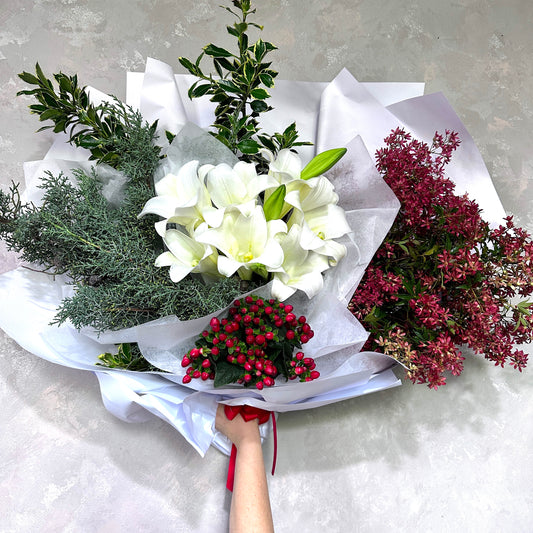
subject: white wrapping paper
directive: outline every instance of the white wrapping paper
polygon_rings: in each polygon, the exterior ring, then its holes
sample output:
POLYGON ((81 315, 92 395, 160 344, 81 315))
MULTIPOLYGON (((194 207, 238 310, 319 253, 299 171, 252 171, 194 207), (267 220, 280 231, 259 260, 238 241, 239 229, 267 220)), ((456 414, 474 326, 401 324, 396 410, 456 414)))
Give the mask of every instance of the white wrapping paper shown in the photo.
MULTIPOLYGON (((459 131, 463 144, 455 156, 451 176, 462 190, 468 190, 486 210, 488 221, 496 222, 504 213, 477 148, 446 100, 440 95, 421 96, 424 84, 360 84, 345 70, 331 83, 277 81, 271 102, 275 110, 266 114, 262 126, 266 132, 282 131, 290 122, 296 121, 300 139, 315 142, 315 147, 303 147, 300 152, 304 161, 326 148, 347 146, 347 154, 328 176, 335 185, 353 232, 346 241, 348 256, 326 273, 324 290, 309 303, 304 295, 290 299, 298 313, 306 315, 316 335, 305 347, 305 353, 316 359, 321 378, 309 383, 280 382, 261 391, 234 386, 214 390, 211 382, 193 380, 187 387, 180 382, 184 371, 180 364, 181 357, 209 322, 210 316, 187 322, 170 317, 118 332, 107 332, 99 336, 90 331, 77 332, 68 323, 58 327, 49 325, 62 298, 70 293, 71 288, 65 281, 22 268, 0 276, 0 326, 25 349, 38 356, 59 364, 95 372, 99 380, 104 404, 109 411, 127 422, 140 422, 153 414, 173 425, 202 456, 211 444, 229 454, 230 443, 213 429, 217 403, 248 404, 278 412, 312 408, 401 384, 392 371, 393 360, 381 354, 360 352, 368 334, 346 308, 347 302, 392 223, 399 207, 398 201, 377 173, 371 155, 391 129, 403 125, 423 140, 430 141, 434 131, 448 128, 459 131), (138 342, 146 358, 171 374, 131 372, 94 366, 97 356, 104 351, 112 351, 116 342, 138 342)), ((128 73, 127 102, 140 110, 148 123, 158 119, 162 135, 165 129, 177 133, 189 122, 205 128, 213 122, 213 105, 206 98, 188 101, 187 90, 193 80, 192 76, 174 75, 170 67, 156 60, 148 59, 145 74, 128 73)), ((73 167, 88 168, 87 152, 65 144, 65 136, 59 136, 44 160, 25 164, 26 198, 38 203, 42 192, 36 185, 45 170, 70 174, 73 167)), ((181 141, 202 134, 189 124, 168 150, 167 165, 178 166, 197 153, 185 153, 181 141)), ((99 171, 108 188, 111 201, 120 201, 120 175, 104 166, 99 171)), ((214 164, 232 160, 223 147, 214 164)), ((105 95, 91 89, 91 98, 105 100, 105 95)), ((269 430, 262 427, 263 436, 269 430)))

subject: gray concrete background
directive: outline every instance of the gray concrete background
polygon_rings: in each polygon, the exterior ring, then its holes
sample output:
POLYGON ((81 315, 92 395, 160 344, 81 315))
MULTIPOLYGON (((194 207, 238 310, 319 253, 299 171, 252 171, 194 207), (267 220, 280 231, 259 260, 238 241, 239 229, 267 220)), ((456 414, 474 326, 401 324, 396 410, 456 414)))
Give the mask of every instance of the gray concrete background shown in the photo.
MULTIPOLYGON (((406 383, 403 387, 311 411, 280 416, 279 422, 279 457, 276 477, 268 479, 277 532, 382 532, 386 531, 479 532, 528 532, 533 530, 532 382, 530 369, 521 374, 509 368, 495 368, 485 360, 468 356, 464 373, 437 392, 406 383)), ((212 449, 203 460, 173 429, 156 419, 141 425, 129 425, 114 418, 103 407, 94 375, 52 365, 29 354, 0 332, 0 532, 225 532, 229 503, 224 484, 228 459, 212 449)), ((258 6, 258 20, 266 26, 262 36, 279 46, 275 65, 282 79, 329 81, 345 66, 361 81, 426 81, 426 92, 443 91, 478 144, 507 211, 515 214, 522 225, 533 231, 533 157, 531 147, 533 124, 533 4, 528 0, 389 1, 351 0, 265 0, 258 6)), ((227 20, 217 1, 205 0, 0 0, 0 179, 3 186, 22 179, 22 161, 42 158, 50 141, 33 133, 38 124, 15 94, 23 85, 15 74, 32 68, 37 59, 46 72, 77 72, 82 82, 124 98, 126 70, 142 71, 147 55, 167 62, 182 72, 177 56, 194 57, 209 40, 222 45, 230 42, 222 27, 227 20)), ((11 269, 16 259, 0 249, 0 270, 11 269)), ((272 445, 268 442, 265 451, 268 463, 272 445)))

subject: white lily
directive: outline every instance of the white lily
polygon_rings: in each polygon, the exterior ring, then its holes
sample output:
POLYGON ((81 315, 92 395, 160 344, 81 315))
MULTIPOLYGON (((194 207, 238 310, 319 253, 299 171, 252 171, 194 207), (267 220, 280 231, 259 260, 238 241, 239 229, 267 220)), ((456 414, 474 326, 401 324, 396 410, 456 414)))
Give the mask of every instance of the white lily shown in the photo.
POLYGON ((308 250, 303 249, 300 245, 301 232, 302 228, 298 225, 294 224, 286 235, 277 236, 283 250, 284 258, 282 265, 283 271, 274 273, 272 289, 272 295, 281 301, 285 300, 299 289, 306 293, 310 299, 321 290, 323 286, 323 277, 322 272, 326 270, 330 267, 327 257, 308 250))
POLYGON ((300 180, 291 182, 287 187, 287 193, 284 201, 301 211, 308 211, 330 204, 337 204, 339 197, 334 188, 333 184, 325 176, 321 176, 307 180, 300 180))
POLYGON ((222 215, 212 204, 206 187, 198 172, 198 161, 190 161, 181 167, 177 175, 168 174, 155 184, 156 196, 148 200, 140 214, 139 218, 148 213, 160 215, 164 220, 156 228, 159 234, 162 234, 167 222, 171 222, 183 225, 192 233, 195 227, 204 221, 213 226, 220 224, 222 215))
POLYGON ((266 189, 277 185, 275 179, 269 176, 258 176, 254 164, 240 161, 232 168, 226 164, 221 164, 211 168, 207 174, 206 183, 208 191, 213 202, 218 208, 223 209, 234 206, 244 215, 250 215, 256 206, 258 195, 266 189))
POLYGON ((288 224, 290 228, 295 224, 301 226, 300 241, 300 245, 303 249, 316 251, 314 252, 330 257, 332 265, 336 264, 346 253, 346 249, 344 245, 338 243, 334 240, 351 232, 351 229, 346 219, 344 210, 336 205, 329 204, 304 212, 295 210, 291 216, 288 224))
POLYGON ((300 180, 300 176, 302 168, 302 164, 299 157, 288 149, 284 149, 280 150, 276 157, 268 150, 262 148, 261 153, 269 162, 269 175, 275 179, 278 185, 287 184, 295 180, 300 180))
POLYGON ((170 229, 165 232, 163 238, 164 242, 169 250, 156 257, 155 265, 159 267, 170 266, 170 278, 175 282, 179 282, 191 272, 212 274, 216 269, 216 257, 211 247, 197 241, 179 230, 174 229, 170 229))
POLYGON ((283 250, 274 236, 287 230, 286 224, 280 220, 266 221, 262 206, 256 206, 250 215, 244 215, 235 208, 226 210, 222 223, 218 228, 209 228, 196 236, 197 240, 215 247, 225 255, 218 255, 218 270, 222 275, 229 277, 238 271, 242 278, 250 278, 253 268, 264 268, 270 272, 279 269, 283 261, 283 250))

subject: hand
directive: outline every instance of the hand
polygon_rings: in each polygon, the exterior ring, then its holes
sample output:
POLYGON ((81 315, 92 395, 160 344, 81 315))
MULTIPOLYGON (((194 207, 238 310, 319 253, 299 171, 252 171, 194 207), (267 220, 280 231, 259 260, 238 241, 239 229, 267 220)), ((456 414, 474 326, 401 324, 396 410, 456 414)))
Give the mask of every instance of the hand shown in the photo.
POLYGON ((229 438, 232 442, 238 448, 245 443, 260 443, 260 435, 259 431, 258 420, 254 419, 247 422, 239 414, 232 420, 228 419, 224 411, 224 405, 219 404, 217 410, 215 422, 215 428, 229 438))

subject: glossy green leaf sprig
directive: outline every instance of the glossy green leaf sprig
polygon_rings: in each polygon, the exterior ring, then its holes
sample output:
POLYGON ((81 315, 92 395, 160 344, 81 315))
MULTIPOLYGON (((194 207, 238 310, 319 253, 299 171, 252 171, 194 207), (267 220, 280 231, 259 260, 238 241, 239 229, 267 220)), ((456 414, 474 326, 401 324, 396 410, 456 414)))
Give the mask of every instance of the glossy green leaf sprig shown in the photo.
POLYGON ((284 132, 272 135, 258 134, 260 130, 258 118, 260 114, 273 109, 267 102, 270 96, 269 89, 274 88, 274 80, 278 73, 270 68, 272 63, 267 60, 267 55, 277 48, 273 44, 260 39, 250 45, 247 30, 252 26, 262 31, 262 26, 248 20, 249 15, 254 14, 250 0, 233 0, 233 6, 239 9, 238 13, 228 7, 224 8, 239 20, 226 28, 228 33, 238 39, 238 53, 234 54, 230 51, 213 44, 208 44, 195 62, 183 57, 179 58, 180 64, 199 79, 190 87, 189 98, 196 98, 209 95, 211 101, 216 103, 214 127, 216 131, 215 136, 235 153, 241 155, 243 160, 264 163, 259 153, 261 148, 266 148, 275 153, 283 149, 312 143, 304 142, 295 142, 298 136, 294 123, 287 127, 284 132), (204 73, 200 65, 204 56, 211 57, 217 75, 204 73))

